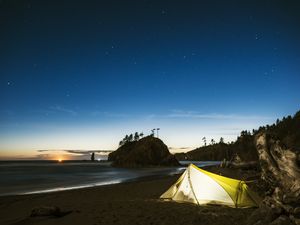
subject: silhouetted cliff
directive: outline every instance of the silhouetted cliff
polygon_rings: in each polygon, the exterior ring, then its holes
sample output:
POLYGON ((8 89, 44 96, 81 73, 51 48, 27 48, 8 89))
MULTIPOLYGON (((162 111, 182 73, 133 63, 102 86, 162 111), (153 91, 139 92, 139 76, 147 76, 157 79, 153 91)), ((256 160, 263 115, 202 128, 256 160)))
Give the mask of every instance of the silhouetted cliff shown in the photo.
POLYGON ((240 135, 235 142, 228 144, 223 143, 219 143, 201 147, 186 153, 179 153, 174 156, 179 160, 222 160, 225 158, 228 160, 232 160, 237 154, 242 161, 258 161, 258 154, 256 149, 255 136, 256 135, 261 132, 265 132, 267 134, 275 140, 280 140, 283 145, 287 148, 291 148, 298 152, 300 151, 300 111, 293 116, 284 117, 282 120, 277 119, 276 123, 267 126, 259 127, 259 129, 250 131, 242 131, 240 135))
POLYGON ((175 157, 179 160, 200 160, 205 161, 214 160, 219 161, 232 155, 231 151, 230 146, 231 145, 223 143, 219 143, 217 144, 216 144, 200 147, 186 153, 179 153, 175 154, 175 157))

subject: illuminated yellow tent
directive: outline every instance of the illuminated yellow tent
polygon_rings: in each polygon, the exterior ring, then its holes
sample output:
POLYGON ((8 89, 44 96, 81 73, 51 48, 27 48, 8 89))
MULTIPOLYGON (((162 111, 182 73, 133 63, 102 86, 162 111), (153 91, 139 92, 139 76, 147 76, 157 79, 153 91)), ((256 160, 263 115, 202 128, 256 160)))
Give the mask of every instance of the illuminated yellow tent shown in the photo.
POLYGON ((252 192, 244 181, 229 178, 222 176, 203 170, 192 164, 189 165, 189 166, 177 181, 177 182, 168 189, 160 198, 167 200, 173 200, 179 202, 187 202, 194 203, 199 205, 206 204, 219 204, 239 208, 254 207, 258 206, 260 200, 258 196, 253 192, 252 192))

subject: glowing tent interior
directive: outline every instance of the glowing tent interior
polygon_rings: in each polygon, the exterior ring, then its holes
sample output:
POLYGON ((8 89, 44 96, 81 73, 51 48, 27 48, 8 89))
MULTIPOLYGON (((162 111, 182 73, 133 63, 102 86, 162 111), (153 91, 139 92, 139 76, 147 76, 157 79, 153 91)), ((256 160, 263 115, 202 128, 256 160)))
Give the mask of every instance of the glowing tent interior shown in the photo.
POLYGON ((245 181, 229 178, 212 173, 199 168, 191 163, 186 170, 176 182, 176 183, 169 188, 165 193, 160 196, 161 199, 169 200, 173 200, 179 202, 187 202, 194 203, 199 205, 206 204, 216 204, 239 208, 257 207, 260 201, 259 197, 248 187, 245 181))

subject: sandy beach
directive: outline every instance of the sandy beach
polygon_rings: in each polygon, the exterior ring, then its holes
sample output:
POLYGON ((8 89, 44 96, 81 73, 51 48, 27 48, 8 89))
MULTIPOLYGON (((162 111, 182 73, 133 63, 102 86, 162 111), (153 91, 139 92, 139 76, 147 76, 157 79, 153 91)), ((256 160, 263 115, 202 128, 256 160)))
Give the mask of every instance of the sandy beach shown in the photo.
MULTIPOLYGON (((131 224, 147 224, 151 225, 156 224, 205 224, 224 225, 245 224, 247 218, 254 209, 238 209, 221 206, 199 206, 192 204, 184 203, 168 202, 160 200, 159 196, 178 179, 178 175, 174 176, 168 176, 161 178, 150 178, 133 182, 67 191, 19 196, 4 196, 0 198, 0 224, 6 225, 47 224, 55 224, 59 225, 68 224, 84 224, 101 225, 118 224, 122 225, 131 224), (67 215, 60 217, 30 217, 32 209, 41 206, 58 206, 62 211, 69 212, 67 215)), ((222 170, 214 167, 209 170, 219 173, 221 172, 225 175, 230 175, 237 178, 241 176, 240 171, 222 170)))

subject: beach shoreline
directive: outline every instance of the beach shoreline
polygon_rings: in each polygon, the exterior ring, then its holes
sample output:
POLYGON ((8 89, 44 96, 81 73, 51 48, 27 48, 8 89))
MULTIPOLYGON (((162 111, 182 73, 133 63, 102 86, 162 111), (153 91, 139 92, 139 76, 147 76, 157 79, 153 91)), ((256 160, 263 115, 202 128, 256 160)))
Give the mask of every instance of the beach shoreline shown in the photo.
MULTIPOLYGON (((178 203, 170 201, 163 201, 158 198, 163 193, 177 180, 180 175, 171 175, 159 177, 149 177, 117 184, 108 185, 48 193, 43 193, 26 195, 4 196, 0 196, 0 224, 14 225, 25 224, 55 224, 59 225, 70 224, 108 224, 153 224, 216 224, 229 225, 242 224, 246 217, 249 216, 254 209, 238 209, 221 206, 199 206, 187 203, 178 203), (71 212, 63 217, 56 218, 48 217, 30 217, 32 209, 41 206, 58 206, 62 211, 71 212)), ((212 167, 208 170, 218 170, 218 167, 212 167)), ((238 174, 232 174, 233 177, 238 174)))
MULTIPOLYGON (((0 162, 0 196, 17 195, 39 193, 45 193, 57 191, 69 190, 89 187, 106 185, 138 180, 143 177, 157 177, 172 174, 178 174, 182 172, 187 165, 184 164, 178 167, 155 167, 133 168, 119 168, 113 167, 108 163, 99 163, 75 161, 68 161, 61 163, 57 163, 45 161, 35 162, 20 162, 16 161, 10 162, 0 162)), ((198 162, 200 167, 212 164, 218 164, 218 162, 206 162, 198 162)))

